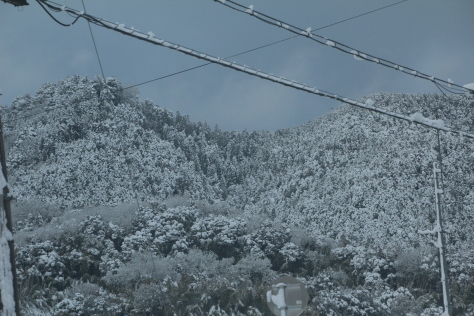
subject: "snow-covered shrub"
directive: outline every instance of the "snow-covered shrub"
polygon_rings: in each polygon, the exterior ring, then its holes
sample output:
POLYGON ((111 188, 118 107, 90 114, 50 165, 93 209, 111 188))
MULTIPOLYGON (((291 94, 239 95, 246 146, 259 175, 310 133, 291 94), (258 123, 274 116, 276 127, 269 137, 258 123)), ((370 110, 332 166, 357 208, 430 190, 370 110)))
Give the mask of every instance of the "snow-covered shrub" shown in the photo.
POLYGON ((122 301, 113 294, 108 292, 96 284, 86 283, 77 283, 67 290, 66 297, 54 306, 54 316, 78 316, 87 315, 102 316, 116 315, 122 311, 122 301))
POLYGON ((417 304, 406 303, 409 301, 414 301, 414 297, 408 289, 403 287, 400 287, 395 290, 393 290, 388 287, 384 288, 386 289, 381 289, 373 294, 375 296, 373 300, 380 309, 385 312, 390 312, 392 305, 400 305, 399 308, 403 309, 405 304, 405 307, 410 309, 417 305, 417 304))
POLYGON ((278 225, 274 225, 272 222, 267 220, 262 223, 258 229, 245 236, 245 243, 244 250, 247 252, 254 253, 260 256, 269 258, 272 262, 274 268, 280 268, 275 260, 279 252, 287 242, 290 242, 290 230, 284 227, 278 225))
POLYGON ((58 303, 54 308, 54 316, 79 316, 84 315, 83 310, 82 312, 84 301, 84 296, 78 293, 72 298, 67 298, 58 303))
POLYGON ((43 307, 39 307, 32 305, 27 304, 24 302, 22 302, 21 309, 21 315, 28 316, 51 316, 53 315, 52 308, 47 306, 43 307))
POLYGON ((26 219, 17 221, 16 230, 17 231, 31 231, 35 229, 36 228, 44 226, 46 222, 42 215, 38 212, 35 216, 31 213, 29 213, 26 219))
POLYGON ((244 285, 249 286, 262 283, 268 284, 269 283, 278 276, 275 271, 271 270, 271 261, 267 258, 262 258, 252 252, 237 262, 236 264, 232 266, 232 270, 234 271, 236 282, 244 285))
POLYGON ((171 258, 167 258, 159 257, 150 253, 136 253, 131 261, 123 264, 115 271, 109 271, 103 279, 109 287, 117 291, 125 291, 129 289, 137 288, 142 284, 148 284, 150 283, 159 284, 168 279, 175 281, 179 279, 179 275, 176 271, 177 267, 175 261, 171 258))
POLYGON ((283 246, 279 251, 276 260, 277 264, 280 265, 280 270, 294 271, 302 267, 303 253, 299 246, 298 246, 292 242, 286 242, 283 246))
POLYGON ((316 309, 320 314, 329 316, 348 315, 362 315, 366 316, 371 315, 376 316, 385 315, 372 304, 371 303, 371 295, 369 291, 361 289, 354 290, 350 289, 343 289, 339 288, 332 290, 325 290, 321 291, 314 297, 312 302, 316 305, 316 309))
POLYGON ((415 300, 413 296, 401 294, 397 298, 391 302, 390 307, 390 314, 393 315, 403 316, 410 315, 419 315, 422 313, 423 309, 421 302, 417 300, 415 300))
POLYGON ((80 260, 82 274, 86 273, 92 276, 99 276, 106 273, 109 270, 113 270, 117 268, 121 257, 120 252, 122 249, 122 244, 124 237, 124 231, 119 227, 111 223, 105 223, 99 215, 97 216, 87 216, 86 219, 79 224, 79 232, 72 241, 72 244, 63 245, 71 265, 77 266, 80 260), (79 250, 80 253, 71 252, 67 252, 68 249, 79 250))
POLYGON ((36 284, 41 284, 45 287, 53 287, 59 290, 64 289, 68 284, 67 276, 68 274, 64 260, 58 252, 60 250, 50 241, 44 241, 46 242, 33 243, 17 248, 17 252, 16 257, 18 269, 18 278, 20 282, 32 282, 33 279, 36 284))
POLYGON ((191 237, 194 243, 203 250, 208 250, 214 252, 220 258, 236 257, 240 255, 242 250, 242 237, 245 233, 246 223, 243 219, 235 218, 230 218, 220 215, 215 217, 213 216, 197 219, 193 226, 191 228, 191 237))
POLYGON ((133 296, 133 300, 134 312, 146 315, 158 315, 158 313, 163 311, 166 307, 167 297, 166 292, 164 292, 162 286, 158 284, 153 283, 149 284, 142 284, 134 291, 133 296))
POLYGON ((443 313, 443 308, 439 306, 435 307, 436 306, 430 306, 432 307, 425 308, 421 314, 419 315, 422 316, 441 316, 443 313))
POLYGON ((12 212, 13 222, 13 226, 16 232, 19 232, 21 230, 25 230, 30 231, 38 227, 41 227, 50 222, 55 218, 60 216, 65 212, 62 210, 57 205, 53 205, 42 202, 38 199, 33 199, 28 201, 24 201, 12 200, 12 209, 16 210, 12 212))
POLYGON ((464 313, 469 314, 469 313, 474 314, 474 253, 470 246, 465 246, 454 253, 448 253, 448 275, 453 306, 454 313, 464 313), (471 311, 468 313, 467 310, 471 311))
POLYGON ((332 268, 328 268, 328 269, 321 271, 317 276, 302 280, 302 282, 306 284, 310 297, 315 296, 320 291, 328 291, 336 289, 343 289, 348 288, 349 282, 349 277, 344 271, 338 270, 333 270, 332 268))
POLYGON ((437 256, 433 249, 425 248, 420 249, 415 249, 403 252, 399 254, 393 264, 396 271, 397 283, 400 286, 422 288, 427 289, 435 287, 439 277, 439 268, 436 261, 432 260, 437 256))
POLYGON ((196 249, 191 249, 187 254, 179 253, 173 257, 173 261, 176 268, 179 273, 194 276, 199 278, 203 277, 205 279, 221 276, 225 276, 231 267, 234 260, 229 258, 226 258, 219 260, 217 256, 211 252, 206 252, 196 249))
POLYGON ((185 207, 177 207, 177 208, 165 210, 161 209, 144 208, 139 211, 133 225, 137 229, 135 233, 124 238, 123 247, 123 253, 128 256, 135 252, 146 251, 151 251, 155 253, 167 255, 171 252, 183 252, 187 251, 188 245, 187 235, 195 220, 198 213, 196 209, 185 207))

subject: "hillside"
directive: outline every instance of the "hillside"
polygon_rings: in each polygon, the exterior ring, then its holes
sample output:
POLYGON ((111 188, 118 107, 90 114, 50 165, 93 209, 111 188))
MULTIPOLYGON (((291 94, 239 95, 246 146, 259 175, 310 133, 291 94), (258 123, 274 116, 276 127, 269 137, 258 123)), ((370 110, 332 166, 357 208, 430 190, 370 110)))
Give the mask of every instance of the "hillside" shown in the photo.
MULTIPOLYGON (((432 228, 435 219, 432 168, 437 155, 437 141, 435 131, 343 105, 334 112, 295 128, 272 132, 225 132, 156 106, 150 101, 140 101, 135 91, 122 90, 119 80, 109 78, 105 84, 100 78, 89 79, 75 76, 56 83, 44 84, 34 96, 25 95, 17 98, 10 108, 3 108, 10 178, 16 202, 15 219, 20 240, 20 268, 23 272, 39 265, 35 258, 41 253, 57 253, 66 260, 61 285, 45 282, 44 271, 37 275, 43 286, 63 293, 78 280, 91 282, 115 298, 109 301, 138 300, 140 287, 128 293, 114 292, 110 278, 136 260, 145 260, 137 254, 145 253, 168 260, 178 260, 177 253, 198 256, 216 254, 215 262, 235 267, 250 255, 258 257, 260 267, 268 265, 268 271, 298 275, 307 281, 314 297, 313 312, 343 314, 369 314, 394 313, 394 307, 386 303, 400 293, 418 302, 405 308, 421 315, 426 310, 438 300, 436 268, 428 237, 418 235, 417 230, 432 228), (55 226, 63 236, 65 227, 84 233, 88 227, 101 227, 110 221, 112 226, 89 232, 100 235, 104 244, 93 246, 98 252, 93 259, 83 240, 74 247, 44 231, 55 226), (87 276, 74 270, 69 257, 72 248, 88 261, 87 276), (176 224, 178 233, 170 237, 163 225, 163 237, 158 238, 156 223, 158 219, 176 224), (346 311, 330 298, 339 296, 340 302, 352 300, 351 295, 359 300, 356 313, 346 311), (227 246, 235 250, 224 251, 225 242, 212 241, 226 227, 234 227, 225 235, 233 241, 227 246), (332 277, 339 271, 339 285, 320 285, 324 274, 332 277), (133 240, 144 238, 144 229, 153 235, 152 242, 138 246, 133 240), (195 232, 198 226, 211 234, 207 242, 200 241, 195 232), (263 243, 273 232, 281 232, 281 239, 263 243), (35 252, 30 235, 35 235, 42 251, 35 252), (411 263, 409 272, 400 265, 400 258, 411 263), (420 277, 419 281, 410 283, 411 272, 420 277), (114 225, 118 225, 119 237, 113 237, 114 225), (352 292, 363 286, 363 295, 352 292), (224 258, 233 258, 234 263, 224 263, 224 258), (45 249, 46 242, 53 242, 50 250, 45 249), (416 312, 417 303, 426 307, 416 312), (195 254, 196 249, 212 253, 195 254), (362 304, 369 296, 372 303, 362 304), (106 263, 112 258, 115 264, 106 263)), ((474 144, 471 140, 443 133, 441 139, 445 192, 445 225, 447 229, 456 309, 464 313, 474 310, 474 272, 472 247, 474 240, 474 144)), ((443 119, 447 126, 467 132, 474 132, 474 98, 465 96, 447 98, 439 95, 380 93, 368 97, 379 107, 409 115, 419 111, 426 117, 443 119)), ((61 300, 57 298, 46 303, 59 315, 61 300)), ((244 313, 249 314, 251 307, 264 312, 259 302, 252 302, 244 313)), ((30 282, 24 274, 22 284, 30 282)))

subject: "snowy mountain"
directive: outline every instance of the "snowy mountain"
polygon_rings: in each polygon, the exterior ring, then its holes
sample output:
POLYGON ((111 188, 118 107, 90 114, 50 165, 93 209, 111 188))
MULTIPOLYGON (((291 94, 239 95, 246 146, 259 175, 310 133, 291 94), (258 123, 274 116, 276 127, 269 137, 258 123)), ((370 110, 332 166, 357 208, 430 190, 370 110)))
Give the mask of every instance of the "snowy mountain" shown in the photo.
MULTIPOLYGON (((71 223, 71 214, 102 214, 102 218, 76 216, 84 222, 72 225, 79 231, 96 226, 90 233, 102 236, 104 245, 86 246, 81 242, 74 251, 93 263, 81 273, 63 270, 61 286, 47 285, 62 293, 79 279, 106 287, 99 289, 114 297, 110 301, 137 300, 137 290, 128 296, 110 289, 112 283, 119 287, 121 283, 113 278, 135 260, 147 260, 137 255, 144 251, 160 257, 160 264, 169 264, 162 260, 178 260, 177 253, 195 254, 192 249, 211 251, 218 263, 234 267, 249 254, 259 254, 259 260, 269 260, 273 271, 294 274, 306 279, 319 303, 313 303, 313 313, 358 314, 334 307, 367 294, 374 303, 356 307, 370 314, 390 313, 390 304, 383 300, 393 300, 400 293, 424 306, 424 315, 428 315, 429 305, 440 298, 430 290, 437 287, 436 265, 428 262, 433 254, 429 249, 430 239, 417 233, 418 229, 431 229, 435 220, 432 164, 437 158, 438 141, 436 131, 345 105, 329 114, 298 127, 272 132, 225 132, 156 106, 150 101, 140 101, 136 92, 122 89, 119 80, 108 78, 106 83, 99 78, 91 79, 75 76, 56 83, 44 84, 34 96, 20 96, 3 112, 10 178, 17 207, 16 220, 20 239, 31 240, 31 234, 44 235, 44 228, 71 223), (172 236, 156 226, 156 222, 169 221, 177 233, 172 236), (213 239, 230 226, 228 246, 213 239), (339 285, 321 285, 324 275, 332 281, 339 270, 339 285), (417 261, 409 272, 400 265, 400 259, 417 261), (114 228, 97 228, 108 221, 121 232, 118 237, 112 238, 114 228), (273 231, 281 231, 281 239, 262 243, 273 231), (423 276, 416 283, 407 284, 407 272, 423 276), (133 220, 116 219, 113 214, 126 216, 123 210, 135 214, 133 220), (165 210, 160 204, 167 201, 182 201, 165 210), (202 241, 202 231, 212 231, 206 242, 202 241), (98 252, 94 260, 88 252, 92 246, 98 252), (154 241, 148 244, 145 236, 152 231, 154 241), (366 294, 350 292, 362 285, 366 294), (316 268, 318 260, 333 260, 332 264, 327 262, 316 268), (224 258, 233 258, 237 263, 223 263, 224 258)), ((473 251, 474 237, 474 141, 441 132, 441 153, 444 175, 444 210, 457 311, 474 310, 473 287, 466 285, 474 279, 473 251)), ((474 100, 473 96, 410 95, 394 93, 380 93, 363 98, 374 101, 373 106, 408 115, 421 112, 424 117, 443 120, 448 127, 467 132, 474 133, 474 100)), ((72 248, 46 234, 38 242, 53 241, 50 251, 43 249, 36 254, 19 255, 20 269, 41 265, 34 259, 40 252, 70 254, 72 248)), ((47 305, 70 314, 58 296, 47 305)), ((250 305, 263 312, 257 301, 250 305)), ((20 243, 23 250, 33 246, 20 243)), ((160 282, 169 282, 173 279, 164 277, 160 282)))

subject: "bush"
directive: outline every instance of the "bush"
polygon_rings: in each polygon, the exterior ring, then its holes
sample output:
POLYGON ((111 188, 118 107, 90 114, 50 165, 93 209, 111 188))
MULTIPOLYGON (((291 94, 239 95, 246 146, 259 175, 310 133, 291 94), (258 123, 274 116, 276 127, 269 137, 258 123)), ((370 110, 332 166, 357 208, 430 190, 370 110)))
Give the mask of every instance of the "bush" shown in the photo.
POLYGON ((137 253, 132 259, 131 261, 123 264, 118 268, 116 272, 108 272, 106 276, 103 279, 108 286, 114 291, 121 292, 131 289, 137 289, 143 284, 155 283, 159 284, 168 279, 175 281, 179 279, 176 269, 176 262, 171 258, 167 258, 159 257, 150 253, 137 253))
POLYGON ((219 258, 227 258, 232 257, 237 258, 241 255, 243 244, 242 236, 244 236, 246 223, 243 219, 235 218, 230 218, 220 215, 215 217, 211 216, 196 220, 196 221, 191 228, 191 238, 194 244, 202 249, 214 252, 219 258))

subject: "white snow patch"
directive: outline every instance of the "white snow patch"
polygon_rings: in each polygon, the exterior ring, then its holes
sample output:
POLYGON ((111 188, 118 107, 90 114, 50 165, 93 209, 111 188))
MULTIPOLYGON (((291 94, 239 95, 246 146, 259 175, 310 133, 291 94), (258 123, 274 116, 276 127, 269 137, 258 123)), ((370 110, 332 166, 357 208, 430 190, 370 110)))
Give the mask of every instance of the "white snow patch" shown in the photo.
POLYGON ((359 52, 354 50, 351 50, 352 55, 353 53, 354 59, 361 61, 359 60, 363 60, 363 58, 359 57, 359 52))
POLYGON ((246 13, 253 14, 254 8, 253 4, 252 6, 251 4, 248 9, 247 8, 246 13))
POLYGON ((327 40, 326 45, 333 47, 336 47, 336 45, 333 41, 327 40))
POLYGON ((441 128, 445 127, 444 121, 440 119, 438 120, 434 120, 424 117, 421 113, 417 112, 412 115, 409 118, 411 122, 415 122, 424 123, 424 124, 439 128, 441 128))
POLYGON ((8 186, 8 184, 3 174, 4 173, 0 171, 0 189, 2 189, 6 186, 8 186))
POLYGON ((468 89, 473 90, 468 93, 473 94, 474 94, 474 83, 468 83, 470 84, 463 85, 463 87, 468 89))
POLYGON ((6 221, 5 214, 3 210, 1 210, 0 221, 0 281, 1 299, 3 306, 3 315, 10 315, 15 316, 15 306, 13 284, 13 277, 11 268, 10 257, 10 249, 8 243, 9 240, 13 240, 12 234, 6 226, 6 221))
POLYGON ((366 105, 370 107, 374 105, 372 104, 375 104, 375 101, 371 99, 367 99, 365 103, 366 105))
POLYGON ((312 37, 311 30, 313 29, 310 27, 309 26, 306 30, 301 32, 303 35, 310 37, 312 37))

